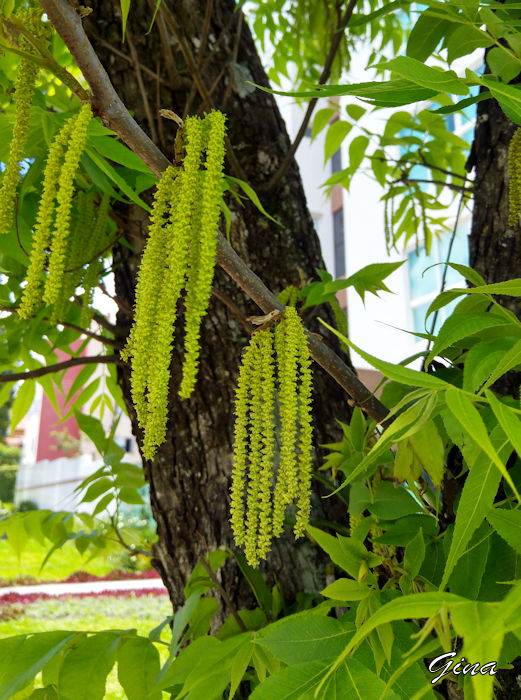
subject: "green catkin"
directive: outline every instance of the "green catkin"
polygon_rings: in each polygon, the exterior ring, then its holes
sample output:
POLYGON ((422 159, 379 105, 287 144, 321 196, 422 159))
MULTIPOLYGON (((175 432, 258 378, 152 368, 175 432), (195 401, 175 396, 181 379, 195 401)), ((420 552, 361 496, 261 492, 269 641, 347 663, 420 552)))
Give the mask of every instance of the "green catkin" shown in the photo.
POLYGON ((52 237, 48 271, 43 298, 47 304, 53 304, 58 300, 63 276, 66 268, 66 261, 67 241, 70 230, 70 219, 74 190, 74 182, 80 159, 86 143, 88 125, 92 118, 92 112, 89 104, 84 104, 74 119, 74 127, 70 136, 62 168, 60 174, 54 232, 52 237))
POLYGON ((245 350, 240 368, 235 398, 234 454, 230 506, 231 517, 230 521, 235 540, 238 545, 244 544, 246 532, 244 524, 245 520, 244 495, 246 487, 246 478, 248 455, 249 436, 248 432, 249 422, 249 398, 252 379, 253 364, 255 359, 255 346, 250 343, 245 350))
POLYGON ((20 162, 23 160, 29 125, 30 110, 32 103, 35 82, 38 72, 38 66, 29 59, 22 58, 16 76, 14 93, 15 119, 8 161, 3 176, 0 191, 0 234, 7 234, 11 228, 18 186, 20 182, 20 162))
POLYGON ((255 566, 268 554, 272 538, 281 534, 286 506, 293 501, 296 507, 295 537, 303 535, 309 519, 313 435, 311 415, 312 387, 311 358, 306 334, 295 308, 287 307, 276 329, 266 328, 255 332, 243 356, 236 393, 234 461, 231 492, 231 524, 237 546, 244 545, 246 558, 250 565, 255 566), (278 474, 274 489, 275 417, 275 400, 277 388, 281 429, 281 442, 278 474), (278 381, 276 384, 274 348, 276 355, 278 381))
POLYGON ((218 111, 213 111, 206 116, 204 124, 207 135, 206 158, 199 224, 199 232, 195 231, 198 243, 197 267, 192 267, 187 291, 185 323, 185 355, 183 363, 183 374, 179 394, 183 398, 187 398, 192 392, 195 384, 199 361, 200 349, 200 323, 207 310, 211 293, 215 265, 218 225, 222 192, 221 186, 223 175, 224 153, 225 115, 218 111))
POLYGON ((312 406, 312 378, 311 365, 312 361, 306 334, 297 316, 297 323, 295 327, 299 354, 298 359, 300 367, 300 377, 298 417, 300 434, 299 439, 298 474, 298 494, 296 498, 296 522, 294 532, 297 538, 303 535, 306 526, 309 520, 312 464, 313 435, 311 410, 312 406))
POLYGON ((516 226, 519 222, 519 217, 521 213, 521 128, 517 128, 510 142, 509 149, 509 218, 508 222, 509 226, 516 226))
POLYGON ((249 477, 247 498, 246 521, 245 555, 251 565, 256 566, 259 560, 258 547, 258 533, 261 490, 261 472, 263 425, 263 398, 262 375, 262 358, 261 339, 263 331, 259 331, 253 335, 251 340, 253 360, 250 382, 250 442, 249 465, 249 477))
POLYGON ((177 169, 171 166, 163 174, 156 188, 150 221, 147 244, 143 254, 137 281, 134 320, 130 335, 122 354, 123 359, 132 361, 132 397, 140 426, 144 429, 146 412, 145 394, 150 363, 148 354, 154 332, 156 309, 161 291, 161 281, 166 268, 165 253, 169 231, 166 226, 168 216, 170 211, 171 199, 176 177, 178 173, 177 169))
POLYGON ((147 410, 143 451, 146 458, 151 458, 155 452, 156 447, 164 441, 166 430, 171 357, 178 300, 185 283, 187 268, 187 260, 191 237, 191 216, 198 194, 199 169, 201 160, 202 142, 202 121, 195 117, 188 117, 185 123, 185 134, 187 142, 183 170, 178 177, 179 181, 178 193, 172 211, 172 220, 168 237, 167 256, 167 264, 156 311, 156 326, 154 340, 154 362, 150 361, 149 348, 144 347, 140 350, 147 355, 147 360, 150 364, 148 383, 147 410))
POLYGON ((47 257, 46 250, 50 241, 55 212, 55 199, 61 175, 61 166, 65 147, 75 126, 75 120, 73 116, 64 125, 55 137, 50 147, 43 176, 43 189, 39 204, 33 236, 29 267, 26 276, 26 283, 18 313, 21 317, 26 319, 30 318, 41 304, 43 286, 45 279, 45 269, 47 257))
POLYGON ((275 428, 274 421, 275 405, 274 401, 275 393, 274 361, 273 356, 273 331, 269 328, 258 332, 259 337, 262 388, 263 392, 262 413, 262 454, 259 484, 259 517, 258 556, 261 560, 266 557, 270 548, 272 537, 272 500, 273 462, 275 442, 275 428))
POLYGON ((299 322, 296 310, 292 307, 286 307, 283 317, 275 331, 275 345, 278 367, 280 419, 280 459, 278 475, 274 495, 273 530, 274 536, 279 536, 282 532, 286 507, 292 500, 298 490, 297 469, 295 459, 295 447, 297 432, 298 401, 297 394, 297 356, 298 352, 297 339, 295 332, 294 317, 299 322))

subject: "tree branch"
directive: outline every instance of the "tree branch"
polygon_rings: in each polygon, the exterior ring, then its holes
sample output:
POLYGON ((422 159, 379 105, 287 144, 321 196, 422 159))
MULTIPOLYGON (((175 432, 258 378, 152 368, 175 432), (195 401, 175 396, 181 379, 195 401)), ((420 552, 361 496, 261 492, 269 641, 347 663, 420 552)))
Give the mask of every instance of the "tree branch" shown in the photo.
MULTIPOLYGON (((132 118, 114 89, 83 29, 80 18, 66 0, 40 0, 42 7, 74 57, 93 93, 93 99, 105 124, 116 132, 122 139, 150 168, 158 177, 170 165, 169 161, 153 143, 132 118)), ((313 334, 309 334, 309 343, 313 358, 371 417, 380 423, 385 420, 388 410, 360 381, 354 372, 329 348, 313 334)), ((274 309, 283 310, 283 306, 276 297, 236 253, 223 235, 219 234, 217 248, 217 263, 264 312, 268 313, 274 309)))
POLYGON ((44 375, 61 371, 75 366, 91 364, 124 364, 123 361, 113 354, 108 356, 92 356, 75 358, 51 365, 46 366, 33 370, 29 370, 24 372, 7 374, 0 374, 0 384, 17 381, 37 378, 44 375))
MULTIPOLYGON (((287 171, 297 150, 304 136, 315 107, 319 98, 312 98, 309 102, 306 112, 298 132, 285 157, 278 169, 272 176, 263 189, 270 190, 277 184, 287 171)), ((322 72, 318 84, 323 86, 329 78, 335 57, 342 40, 345 30, 350 20, 358 0, 350 0, 345 12, 338 25, 332 40, 330 49, 322 72)))

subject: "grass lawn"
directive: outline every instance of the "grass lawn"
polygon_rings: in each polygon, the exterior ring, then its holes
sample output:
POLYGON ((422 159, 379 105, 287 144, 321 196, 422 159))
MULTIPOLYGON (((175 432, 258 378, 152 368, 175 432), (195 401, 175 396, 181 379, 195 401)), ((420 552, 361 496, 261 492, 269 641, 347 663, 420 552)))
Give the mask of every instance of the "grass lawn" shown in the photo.
POLYGON ((0 539, 0 579, 13 579, 19 576, 31 576, 41 581, 60 580, 79 570, 83 570, 99 576, 105 575, 114 569, 123 567, 120 559, 100 556, 88 563, 88 558, 79 554, 72 543, 68 543, 52 555, 40 573, 40 567, 49 549, 42 546, 34 540, 28 541, 19 561, 7 540, 0 539))
MULTIPOLYGON (((64 598, 48 600, 41 600, 21 606, 23 614, 19 617, 0 622, 0 638, 31 632, 40 632, 54 630, 79 630, 100 631, 106 629, 136 629, 138 634, 145 636, 166 617, 171 614, 172 608, 167 595, 146 595, 139 596, 64 598)), ((117 681, 117 672, 114 668, 108 678, 105 696, 105 700, 119 700, 126 697, 117 681)), ((159 650, 163 661, 168 657, 168 649, 164 647, 159 650)), ((168 642, 168 626, 161 637, 168 642)))

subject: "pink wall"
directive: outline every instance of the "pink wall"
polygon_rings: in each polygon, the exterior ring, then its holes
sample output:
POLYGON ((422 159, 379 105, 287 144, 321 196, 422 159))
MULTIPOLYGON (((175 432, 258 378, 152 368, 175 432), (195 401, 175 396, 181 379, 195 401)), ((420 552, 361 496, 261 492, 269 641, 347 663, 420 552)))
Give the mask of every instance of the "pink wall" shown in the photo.
MULTIPOLYGON (((67 430, 69 434, 75 438, 79 438, 80 432, 75 418, 71 417, 62 423, 58 423, 59 417, 47 396, 43 394, 40 418, 39 431, 36 459, 38 461, 46 459, 53 460, 68 455, 61 449, 57 449, 56 437, 50 432, 67 430)), ((57 390, 57 402, 61 409, 64 405, 65 399, 72 384, 83 367, 79 366, 66 369, 62 381, 63 395, 57 390)), ((70 355, 58 350, 59 361, 70 359, 70 355)), ((78 349, 83 341, 79 340, 71 345, 73 350, 78 349)), ((81 353, 81 357, 86 355, 86 349, 81 353)))

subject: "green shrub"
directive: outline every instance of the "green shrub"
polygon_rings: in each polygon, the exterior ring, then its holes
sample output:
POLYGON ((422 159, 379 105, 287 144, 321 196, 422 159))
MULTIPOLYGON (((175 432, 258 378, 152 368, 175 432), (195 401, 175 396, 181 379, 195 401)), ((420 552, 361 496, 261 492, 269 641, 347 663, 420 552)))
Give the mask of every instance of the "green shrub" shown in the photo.
POLYGON ((9 465, 0 465, 0 501, 13 503, 14 498, 16 481, 17 467, 9 465))

